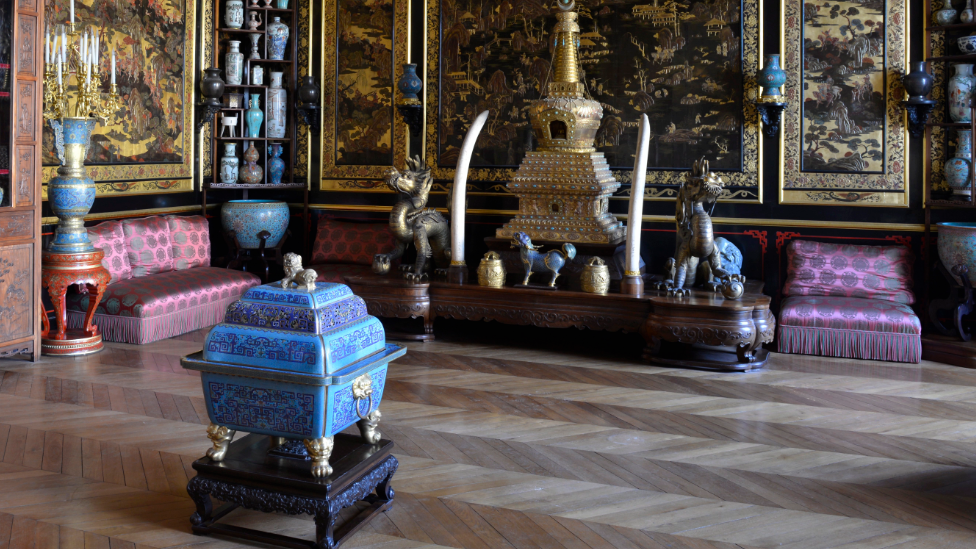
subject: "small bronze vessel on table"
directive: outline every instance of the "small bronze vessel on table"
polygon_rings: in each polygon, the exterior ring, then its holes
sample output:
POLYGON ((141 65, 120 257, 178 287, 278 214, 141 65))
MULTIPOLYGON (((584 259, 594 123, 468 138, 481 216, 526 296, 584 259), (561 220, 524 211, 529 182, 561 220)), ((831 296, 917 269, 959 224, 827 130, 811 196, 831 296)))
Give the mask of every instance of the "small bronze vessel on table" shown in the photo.
POLYGON ((610 284, 610 276, 609 269, 601 257, 592 257, 584 267, 580 276, 581 289, 585 292, 604 295, 608 292, 610 284))
POLYGON ((477 272, 479 285, 494 288, 504 288, 507 274, 502 261, 498 253, 493 251, 488 251, 480 262, 477 272))

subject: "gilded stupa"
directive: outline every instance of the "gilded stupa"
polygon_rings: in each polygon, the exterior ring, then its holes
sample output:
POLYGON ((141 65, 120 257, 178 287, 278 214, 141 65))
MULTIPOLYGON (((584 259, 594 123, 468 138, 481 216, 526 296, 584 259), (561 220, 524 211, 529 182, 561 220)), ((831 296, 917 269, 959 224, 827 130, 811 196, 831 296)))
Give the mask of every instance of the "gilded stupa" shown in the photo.
POLYGON ((518 232, 525 232, 534 240, 617 244, 625 238, 626 227, 608 212, 608 199, 620 186, 613 177, 603 153, 596 151, 594 139, 603 115, 600 103, 589 98, 580 77, 578 65, 579 28, 574 0, 558 0, 559 11, 552 36, 554 43, 551 79, 548 83, 545 96, 530 106, 529 115, 533 132, 539 145, 536 151, 528 152, 507 188, 519 198, 519 214, 495 233, 498 238, 509 238, 518 232))

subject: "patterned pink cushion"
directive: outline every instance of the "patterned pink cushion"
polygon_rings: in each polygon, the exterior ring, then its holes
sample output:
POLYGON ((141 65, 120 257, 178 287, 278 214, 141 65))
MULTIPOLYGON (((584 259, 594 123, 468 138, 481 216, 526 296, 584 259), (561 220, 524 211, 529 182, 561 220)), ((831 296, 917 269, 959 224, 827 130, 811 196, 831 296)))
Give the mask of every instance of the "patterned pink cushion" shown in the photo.
POLYGON ((183 270, 201 266, 209 266, 211 257, 209 230, 209 222, 204 216, 180 216, 170 215, 165 217, 168 224, 171 236, 174 265, 174 270, 183 270))
POLYGON ((920 321, 909 305, 885 300, 841 297, 795 296, 783 301, 778 321, 780 325, 843 330, 902 333, 919 335, 921 331, 920 321))
POLYGON ((373 274, 371 266, 348 264, 319 264, 308 267, 314 269, 318 275, 317 282, 321 282, 344 283, 344 277, 349 276, 364 276, 373 274))
POLYGON ((921 358, 921 323, 909 305, 880 299, 808 296, 795 296, 784 299, 778 316, 777 339, 779 352, 827 356, 918 363, 921 358))
POLYGON ((390 252, 394 248, 395 240, 387 224, 369 223, 353 223, 337 221, 323 216, 319 218, 311 263, 347 263, 365 265, 372 265, 374 254, 390 252))
POLYGON ((132 267, 132 277, 137 278, 173 270, 173 254, 169 226, 166 220, 158 215, 149 217, 123 220, 122 223, 129 262, 132 267))
POLYGON ((824 296, 880 299, 908 304, 914 303, 915 299, 912 289, 912 265, 914 258, 910 250, 902 246, 876 246, 844 245, 798 240, 789 243, 787 258, 789 273, 782 292, 788 296, 824 296))
MULTIPOLYGON (((108 286, 95 312, 101 314, 146 318, 174 312, 182 309, 242 295, 249 288, 260 284, 260 279, 252 273, 214 267, 200 267, 192 269, 166 272, 149 277, 135 278, 108 286)), ((67 304, 68 310, 85 311, 89 303, 87 294, 68 294, 67 304)))
POLYGON ((88 235, 94 246, 102 250, 105 254, 101 262, 102 266, 108 270, 111 276, 110 284, 132 278, 132 269, 125 248, 125 239, 121 223, 117 221, 107 221, 87 229, 88 235))

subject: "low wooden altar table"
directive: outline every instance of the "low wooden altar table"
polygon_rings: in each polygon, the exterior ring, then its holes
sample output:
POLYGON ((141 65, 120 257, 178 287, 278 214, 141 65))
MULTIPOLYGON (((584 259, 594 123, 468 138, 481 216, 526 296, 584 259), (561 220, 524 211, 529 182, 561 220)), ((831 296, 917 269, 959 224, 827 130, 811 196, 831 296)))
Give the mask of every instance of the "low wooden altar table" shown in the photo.
POLYGON ((221 462, 215 462, 205 456, 191 464, 198 474, 188 483, 187 490, 198 510, 190 518, 194 534, 217 534, 282 546, 315 549, 331 549, 338 546, 364 526, 366 522, 392 506, 394 495, 391 482, 399 464, 392 454, 393 441, 383 439, 376 444, 365 444, 358 435, 335 434, 333 451, 329 460, 334 472, 328 477, 316 479, 311 476, 307 461, 299 457, 284 457, 268 453, 272 437, 250 434, 230 444, 227 454, 221 462), (217 522, 238 506, 256 511, 313 515, 316 527, 315 542, 217 522), (364 500, 370 505, 337 527, 336 520, 341 510, 364 500), (228 503, 215 510, 212 506, 211 497, 228 503))
POLYGON ((409 296, 403 295, 396 275, 384 276, 347 276, 345 280, 355 294, 366 300, 369 313, 381 317, 409 318, 423 316, 426 333, 432 337, 433 320, 439 317, 468 320, 493 320, 507 324, 557 328, 571 327, 637 333, 646 340, 644 358, 661 365, 727 371, 746 371, 762 367, 768 354, 760 345, 772 342, 775 330, 775 318, 769 309, 771 298, 762 294, 763 281, 747 281, 745 294, 740 300, 726 300, 719 294, 697 289, 685 298, 669 297, 663 292, 651 290, 639 298, 617 293, 600 295, 561 289, 556 291, 527 288, 492 288, 471 284, 460 285, 436 282, 414 286, 415 292, 409 296), (425 296, 428 301, 426 315, 410 308, 422 300, 425 296))
POLYGON ((42 331, 41 346, 42 354, 57 356, 77 356, 91 354, 103 349, 102 336, 98 328, 91 323, 105 288, 111 279, 110 273, 100 264, 105 252, 97 248, 93 251, 84 253, 58 253, 46 251, 42 252, 42 285, 48 292, 54 306, 56 317, 56 331, 52 332, 46 314, 41 315, 45 325, 42 331), (68 287, 77 284, 90 294, 89 303, 82 328, 78 330, 67 330, 65 297, 68 287))

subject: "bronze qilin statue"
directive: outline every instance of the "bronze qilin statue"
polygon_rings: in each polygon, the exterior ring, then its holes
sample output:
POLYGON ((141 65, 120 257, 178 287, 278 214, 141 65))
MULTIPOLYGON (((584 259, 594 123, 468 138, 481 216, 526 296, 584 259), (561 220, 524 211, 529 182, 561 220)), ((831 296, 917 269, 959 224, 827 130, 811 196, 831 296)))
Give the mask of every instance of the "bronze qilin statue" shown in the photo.
POLYGON ((391 252, 374 255, 373 272, 383 275, 389 271, 391 262, 401 257, 412 242, 418 252, 414 265, 400 265, 407 281, 420 282, 428 278, 432 263, 438 269, 446 269, 450 263, 450 229, 448 219, 434 209, 426 207, 433 181, 429 168, 424 166, 419 156, 407 160, 408 169, 402 173, 391 167, 386 173, 386 184, 399 195, 398 202, 393 206, 389 222, 390 229, 396 240, 395 248, 391 252))
POLYGON ((555 287, 559 272, 564 266, 576 256, 576 249, 574 245, 569 243, 564 243, 561 250, 550 250, 544 253, 539 251, 541 246, 532 245, 530 236, 523 232, 517 232, 512 236, 511 248, 519 248, 521 260, 525 268, 525 275, 522 285, 528 285, 531 275, 535 272, 540 272, 544 269, 552 273, 548 286, 555 287))
POLYGON ((713 291, 721 289, 725 297, 734 299, 742 296, 744 277, 730 273, 723 268, 721 254, 715 242, 710 214, 724 186, 722 179, 709 169, 708 161, 703 158, 693 163, 691 172, 679 189, 675 214, 677 229, 676 250, 674 258, 669 259, 666 269, 666 279, 658 288, 667 290, 669 296, 683 296, 691 293, 685 286, 687 276, 696 279, 696 271, 703 285, 713 291))

